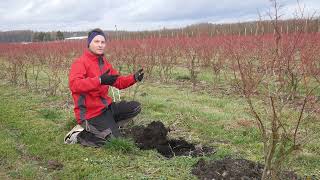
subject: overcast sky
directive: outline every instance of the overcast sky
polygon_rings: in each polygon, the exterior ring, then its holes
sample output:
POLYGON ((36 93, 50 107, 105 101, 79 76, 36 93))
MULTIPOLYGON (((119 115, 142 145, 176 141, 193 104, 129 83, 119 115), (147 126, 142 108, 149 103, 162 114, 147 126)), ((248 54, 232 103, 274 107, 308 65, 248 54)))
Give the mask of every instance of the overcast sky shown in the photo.
MULTIPOLYGON (((192 24, 204 22, 219 23, 240 22, 254 20, 258 19, 258 12, 267 18, 266 14, 273 5, 269 0, 173 0, 8 0, 10 1, 0 0, 0 31, 28 29, 39 31, 53 31, 57 30, 76 31, 85 31, 97 27, 107 30, 147 30, 157 29, 165 27, 168 28, 181 27, 192 24)), ((293 17, 294 10, 297 9, 297 0, 279 0, 279 3, 283 5, 281 12, 287 18, 293 17)), ((320 6, 320 0, 300 0, 300 5, 305 7, 305 13, 310 14, 316 10, 319 16, 320 6)))

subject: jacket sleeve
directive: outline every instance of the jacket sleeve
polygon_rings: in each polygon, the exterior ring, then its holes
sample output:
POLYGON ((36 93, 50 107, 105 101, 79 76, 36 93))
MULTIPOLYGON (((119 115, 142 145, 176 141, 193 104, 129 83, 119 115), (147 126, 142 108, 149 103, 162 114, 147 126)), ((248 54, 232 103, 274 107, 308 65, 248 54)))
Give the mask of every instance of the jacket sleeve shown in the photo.
MULTIPOLYGON (((131 75, 123 76, 119 76, 116 81, 112 86, 113 86, 119 89, 124 89, 131 86, 136 83, 135 78, 134 80, 134 76, 133 74, 131 75)), ((111 65, 110 72, 111 70, 111 74, 119 74, 111 65)))
POLYGON ((74 93, 85 93, 96 89, 100 86, 100 82, 99 77, 94 77, 92 78, 86 77, 86 69, 84 65, 84 64, 77 60, 77 61, 74 62, 71 67, 69 77, 69 86, 70 90, 74 93))

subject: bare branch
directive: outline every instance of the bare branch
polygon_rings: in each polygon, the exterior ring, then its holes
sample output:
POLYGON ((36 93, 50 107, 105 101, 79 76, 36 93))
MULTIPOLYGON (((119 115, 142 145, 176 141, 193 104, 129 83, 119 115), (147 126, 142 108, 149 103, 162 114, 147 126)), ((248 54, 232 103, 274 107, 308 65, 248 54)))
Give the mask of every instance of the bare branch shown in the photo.
POLYGON ((294 142, 293 140, 294 145, 296 145, 297 135, 298 129, 301 123, 303 114, 305 109, 305 107, 308 101, 308 99, 310 95, 313 91, 316 88, 313 88, 313 89, 309 91, 309 93, 305 96, 303 104, 299 114, 299 117, 297 123, 295 127, 294 136, 294 142))

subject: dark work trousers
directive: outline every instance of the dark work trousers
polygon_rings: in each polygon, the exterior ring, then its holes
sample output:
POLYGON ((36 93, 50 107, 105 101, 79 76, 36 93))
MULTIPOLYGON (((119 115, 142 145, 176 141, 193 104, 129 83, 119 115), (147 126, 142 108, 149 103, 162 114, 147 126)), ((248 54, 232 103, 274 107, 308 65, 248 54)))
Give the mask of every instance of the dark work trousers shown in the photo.
POLYGON ((141 112, 141 107, 139 102, 133 101, 121 101, 119 102, 114 102, 107 107, 109 108, 104 109, 101 114, 82 123, 81 125, 84 129, 78 136, 78 140, 82 145, 87 146, 96 147, 100 147, 105 144, 107 137, 119 137, 121 136, 118 128, 123 124, 141 112))

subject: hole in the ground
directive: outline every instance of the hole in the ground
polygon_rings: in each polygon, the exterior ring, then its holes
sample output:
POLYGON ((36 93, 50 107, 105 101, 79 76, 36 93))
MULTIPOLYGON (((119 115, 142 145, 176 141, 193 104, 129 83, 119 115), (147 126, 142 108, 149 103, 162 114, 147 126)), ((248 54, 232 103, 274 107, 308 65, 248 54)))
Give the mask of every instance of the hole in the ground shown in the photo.
POLYGON ((216 151, 211 147, 203 147, 199 145, 195 145, 186 141, 182 139, 171 139, 171 140, 167 138, 168 130, 162 122, 157 121, 153 121, 153 122, 147 125, 147 127, 141 126, 135 126, 131 128, 127 129, 122 129, 122 133, 124 137, 128 137, 133 138, 138 147, 143 150, 156 149, 159 153, 168 158, 175 156, 201 156, 209 154, 212 154, 216 151))

